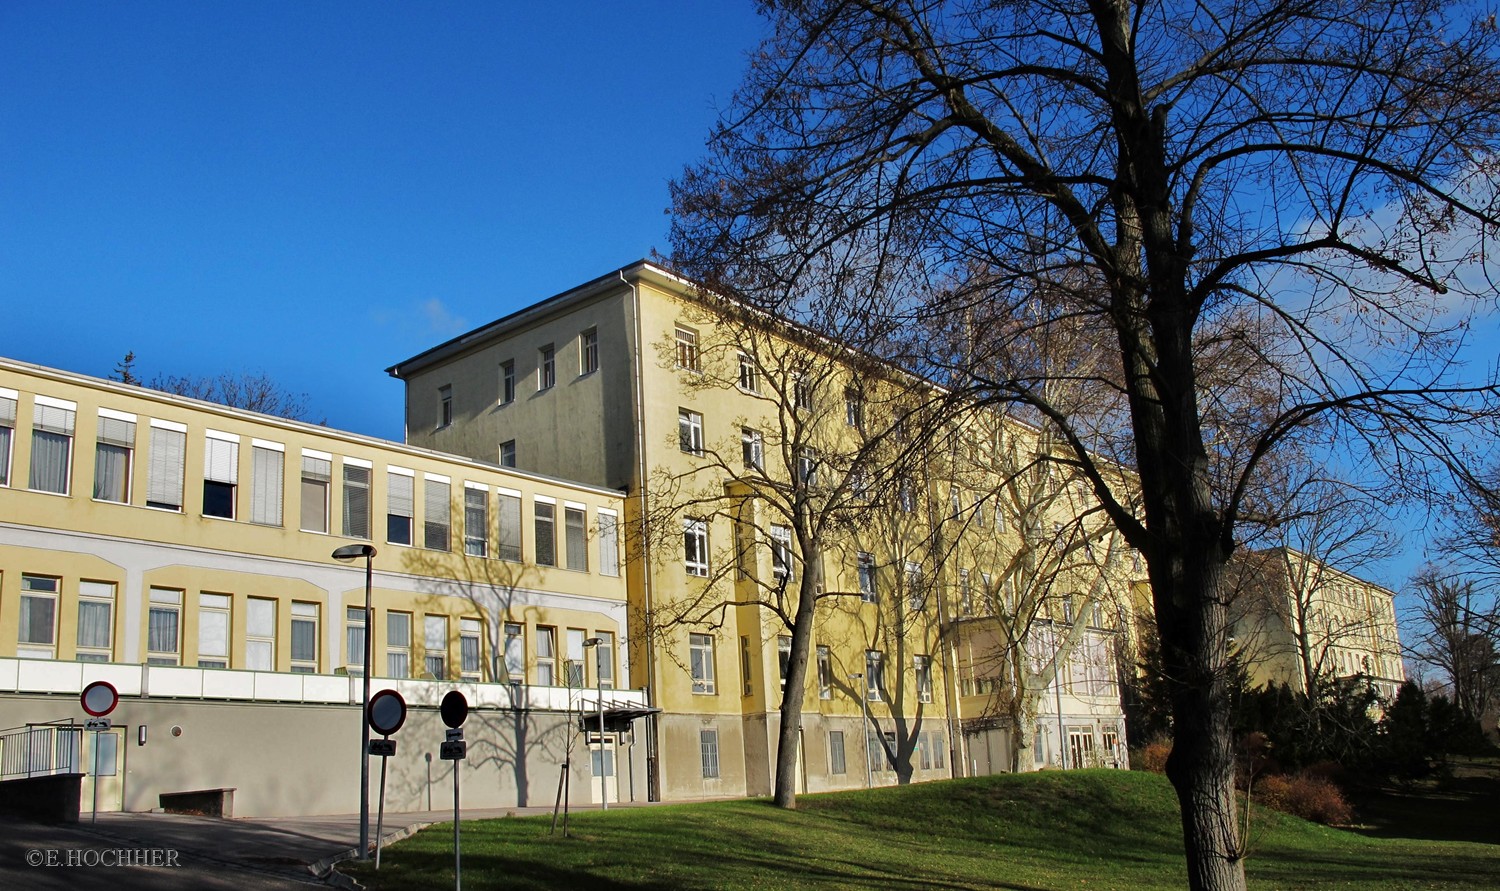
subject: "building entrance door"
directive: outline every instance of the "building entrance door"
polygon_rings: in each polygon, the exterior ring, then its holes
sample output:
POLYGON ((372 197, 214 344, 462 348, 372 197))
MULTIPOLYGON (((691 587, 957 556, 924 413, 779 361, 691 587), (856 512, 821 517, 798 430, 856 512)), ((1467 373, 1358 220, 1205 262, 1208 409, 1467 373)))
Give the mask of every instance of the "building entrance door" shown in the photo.
POLYGON ((122 729, 116 728, 106 731, 82 731, 79 769, 84 775, 81 787, 80 814, 92 814, 94 810, 96 784, 98 789, 97 812, 117 812, 122 810, 124 773, 123 766, 124 748, 121 744, 122 729))

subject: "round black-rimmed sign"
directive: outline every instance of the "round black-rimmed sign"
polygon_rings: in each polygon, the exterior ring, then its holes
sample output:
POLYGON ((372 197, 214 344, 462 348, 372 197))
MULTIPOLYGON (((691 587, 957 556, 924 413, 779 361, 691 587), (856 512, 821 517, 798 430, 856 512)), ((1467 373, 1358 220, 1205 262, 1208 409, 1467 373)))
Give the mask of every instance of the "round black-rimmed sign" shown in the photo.
POLYGON ((381 734, 387 736, 395 733, 404 723, 407 711, 406 704, 403 697, 395 690, 385 689, 372 696, 367 709, 368 720, 372 729, 381 734))
POLYGON ((452 690, 445 695, 440 705, 440 713, 443 721, 449 728, 458 728, 465 722, 468 712, 468 704, 464 695, 460 691, 452 690))
POLYGON ((81 692, 80 698, 83 709, 88 714, 95 717, 100 717, 111 713, 118 704, 119 695, 115 687, 107 681, 96 681, 87 685, 81 692))

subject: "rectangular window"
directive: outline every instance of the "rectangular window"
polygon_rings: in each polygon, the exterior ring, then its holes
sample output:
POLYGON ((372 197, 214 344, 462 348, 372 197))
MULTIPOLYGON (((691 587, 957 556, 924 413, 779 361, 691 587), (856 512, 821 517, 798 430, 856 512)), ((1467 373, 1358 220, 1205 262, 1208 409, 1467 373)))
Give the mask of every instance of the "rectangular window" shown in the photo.
POLYGON ((358 676, 363 674, 364 657, 368 628, 366 612, 363 607, 346 607, 346 645, 344 665, 348 674, 358 676))
POLYGON ((703 417, 700 413, 683 408, 679 408, 679 447, 682 452, 701 457, 704 453, 703 417))
POLYGON ((930 770, 932 766, 931 752, 927 734, 919 734, 916 747, 917 764, 916 767, 921 770, 930 770))
POLYGON ((571 570, 580 571, 587 571, 588 567, 586 525, 586 508, 582 505, 565 505, 564 516, 564 538, 566 567, 571 570))
POLYGON ((806 487, 815 487, 817 483, 817 468, 818 464, 816 450, 810 447, 804 447, 799 450, 797 470, 798 481, 806 487))
POLYGON ((798 410, 811 410, 813 406, 813 395, 811 383, 802 372, 794 372, 792 376, 792 384, 794 407, 798 410))
POLYGON ((460 667, 462 679, 481 683, 484 679, 482 656, 482 644, 481 623, 479 619, 464 618, 460 620, 460 667))
POLYGON ((693 633, 689 635, 690 653, 690 671, 692 683, 692 692, 696 694, 716 694, 715 677, 714 642, 712 636, 705 634, 693 633))
POLYGON ((453 398, 451 385, 445 385, 438 388, 438 428, 449 427, 453 421, 453 398))
POLYGON ((845 389, 846 417, 846 426, 863 429, 863 402, 862 395, 858 389, 851 387, 845 389))
POLYGON ((914 512, 916 508, 916 500, 914 488, 912 481, 908 478, 904 478, 900 480, 898 491, 898 504, 901 511, 909 513, 914 512))
POLYGON ((447 680, 448 619, 444 616, 426 615, 424 619, 424 664, 425 676, 437 680, 447 680))
POLYGON ((521 500, 518 492, 501 489, 498 498, 498 559, 513 562, 521 562, 522 557, 521 524, 521 500))
POLYGON ((488 489, 467 484, 464 491, 465 503, 464 547, 466 556, 484 557, 488 555, 488 489))
POLYGON ((878 603, 875 560, 872 554, 865 552, 858 552, 857 557, 858 586, 861 600, 867 603, 878 603))
POLYGON ((399 474, 395 468, 388 471, 387 516, 387 541, 392 544, 411 545, 413 540, 414 494, 414 477, 408 472, 399 474))
POLYGON ((601 641, 596 647, 596 676, 597 682, 603 689, 615 689, 615 645, 613 632, 596 631, 595 636, 601 641))
POLYGON ((534 505, 535 561, 539 566, 556 566, 555 508, 555 504, 550 499, 546 501, 536 499, 534 505))
POLYGON ((718 738, 717 729, 700 729, 700 749, 702 769, 702 777, 707 778, 716 778, 720 777, 719 766, 718 738))
POLYGON ((973 614, 973 601, 970 569, 959 569, 959 610, 961 616, 969 616, 973 614))
POLYGON ((538 391, 544 391, 554 387, 556 382, 555 367, 555 356, 553 344, 549 344, 539 349, 538 366, 538 391))
POLYGON ((281 527, 283 520, 283 493, 284 453, 281 444, 252 440, 252 460, 251 523, 281 527))
POLYGON ((792 560, 792 530, 786 526, 774 524, 770 526, 770 539, 773 577, 787 581, 791 576, 792 560))
POLYGON ((617 578, 619 574, 619 552, 618 515, 611 511, 600 510, 596 512, 600 567, 600 575, 617 578))
POLYGON ((500 364, 500 405, 507 405, 515 401, 516 394, 515 379, 515 360, 506 360, 500 364))
POLYGON ((504 623, 504 658, 506 672, 509 680, 514 683, 525 683, 525 665, 524 626, 518 623, 504 623))
POLYGON ((748 696, 752 695, 753 690, 752 683, 752 659, 749 636, 740 636, 740 662, 743 684, 743 695, 748 696))
POLYGON ((866 698, 870 701, 882 701, 885 687, 883 676, 883 666, 884 660, 882 651, 867 650, 865 675, 866 683, 866 698))
POLYGON ((446 551, 450 549, 450 483, 448 478, 428 474, 424 480, 424 532, 423 547, 427 549, 446 551))
POLYGON ((830 773, 834 775, 843 775, 847 773, 844 731, 828 731, 828 745, 830 757, 830 773))
POLYGON ((203 516, 230 519, 235 519, 235 497, 237 489, 238 473, 239 438, 230 434, 225 434, 210 430, 205 432, 204 449, 204 476, 202 510, 203 516))
POLYGON ((150 453, 148 461, 148 483, 147 506, 179 512, 182 507, 185 469, 186 426, 155 420, 150 420, 150 453))
POLYGON ((694 330, 678 325, 675 330, 677 361, 677 368, 696 372, 701 370, 697 334, 694 330))
POLYGON ((69 493, 72 443, 76 416, 76 403, 36 395, 34 401, 32 451, 29 485, 31 490, 65 495, 69 493))
POLYGON ((316 603, 294 601, 291 606, 290 670, 295 673, 316 673, 319 667, 318 658, 318 617, 319 609, 316 603))
POLYGON ((80 581, 77 620, 77 629, 75 659, 81 662, 112 662, 113 623, 115 592, 115 584, 91 581, 80 581))
POLYGON ((909 608, 914 611, 922 610, 925 605, 925 589, 921 565, 915 562, 907 561, 905 565, 905 582, 909 608))
POLYGON ((753 358, 748 354, 741 352, 738 356, 738 384, 741 389, 747 392, 754 393, 759 393, 759 376, 757 367, 753 358))
POLYGON ((984 501, 984 497, 979 494, 975 494, 973 502, 973 514, 976 525, 980 528, 986 527, 986 517, 984 501))
POLYGON ((372 468, 354 463, 354 459, 345 458, 343 468, 343 535, 350 538, 363 539, 370 539, 370 487, 372 468))
POLYGON ((252 597, 247 600, 246 619, 246 667, 251 670, 276 671, 276 600, 252 597))
POLYGON ((934 769, 944 769, 946 766, 946 745, 944 737, 941 733, 935 732, 929 735, 931 740, 930 747, 934 769))
POLYGON ((393 678, 407 678, 411 676, 411 625, 412 617, 410 613, 396 612, 388 612, 386 641, 387 649, 387 676, 393 678))
POLYGON ((764 458, 763 437, 760 431, 749 428, 742 428, 742 462, 745 469, 762 470, 764 466, 764 458))
POLYGON ((515 440, 508 440, 500 444, 499 449, 499 462, 500 466, 513 468, 517 466, 516 460, 516 444, 515 440))
POLYGON ((152 587, 149 592, 147 656, 147 663, 153 665, 180 665, 180 634, 183 591, 152 587))
POLYGON ((587 684, 584 658, 586 633, 581 629, 571 629, 566 630, 566 687, 581 688, 587 684))
POLYGON ((328 530, 329 500, 331 477, 331 455, 304 452, 302 458, 301 489, 301 518, 300 527, 302 531, 327 534, 328 530))
POLYGON ((832 699, 833 678, 830 647, 820 644, 817 648, 817 661, 819 692, 819 699, 832 699))
POLYGON ((784 691, 789 672, 792 642, 791 636, 780 635, 777 642, 778 656, 778 676, 780 688, 784 691))
POLYGON ((20 610, 17 655, 23 658, 55 658, 57 604, 60 587, 60 579, 53 577, 22 575, 22 592, 19 604, 20 610))
POLYGON ((136 415, 100 409, 98 419, 95 472, 93 497, 98 500, 120 503, 130 503, 130 482, 136 430, 136 415))
POLYGON ((580 371, 582 375, 591 374, 599 369, 598 337, 596 329, 591 328, 581 333, 579 340, 580 348, 580 371))
POLYGON ((16 424, 18 392, 0 387, 0 486, 9 486, 13 437, 16 424))
POLYGON ((230 595, 201 592, 199 599, 198 626, 198 667, 224 669, 229 667, 232 599, 230 595))
POLYGON ((536 645, 537 683, 542 686, 556 686, 556 629, 548 626, 537 626, 535 645, 536 645))
POLYGON ((705 519, 685 518, 683 538, 684 542, 684 565, 688 574, 706 578, 709 574, 707 527, 705 519))
POLYGON ((930 655, 913 655, 913 665, 918 701, 922 703, 930 703, 933 699, 933 688, 930 655))

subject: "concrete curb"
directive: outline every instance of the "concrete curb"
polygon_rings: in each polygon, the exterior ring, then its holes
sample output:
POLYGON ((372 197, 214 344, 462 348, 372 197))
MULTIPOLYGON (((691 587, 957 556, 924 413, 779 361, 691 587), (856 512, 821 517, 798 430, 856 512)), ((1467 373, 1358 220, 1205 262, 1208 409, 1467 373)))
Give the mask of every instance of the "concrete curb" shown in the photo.
MULTIPOLYGON (((308 865, 308 869, 314 877, 326 884, 349 891, 365 891, 365 887, 356 880, 338 871, 336 867, 339 863, 356 859, 359 854, 358 848, 351 848, 340 853, 308 865)), ((380 847, 383 849, 418 832, 435 824, 431 823, 414 823, 385 834, 380 841, 380 847)))

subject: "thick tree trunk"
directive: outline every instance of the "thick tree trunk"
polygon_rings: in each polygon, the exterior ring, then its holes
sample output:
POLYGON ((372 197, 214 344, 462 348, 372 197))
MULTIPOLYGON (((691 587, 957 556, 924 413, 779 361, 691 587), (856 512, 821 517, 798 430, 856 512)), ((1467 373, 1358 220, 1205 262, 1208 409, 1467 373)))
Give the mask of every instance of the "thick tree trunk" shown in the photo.
POLYGON ((809 547, 802 551, 810 556, 803 560, 801 577, 798 581, 798 601, 791 632, 792 641, 781 705, 773 799, 776 806, 789 809, 796 808, 796 780, 800 749, 801 723, 813 629, 817 587, 820 582, 821 557, 809 547))

